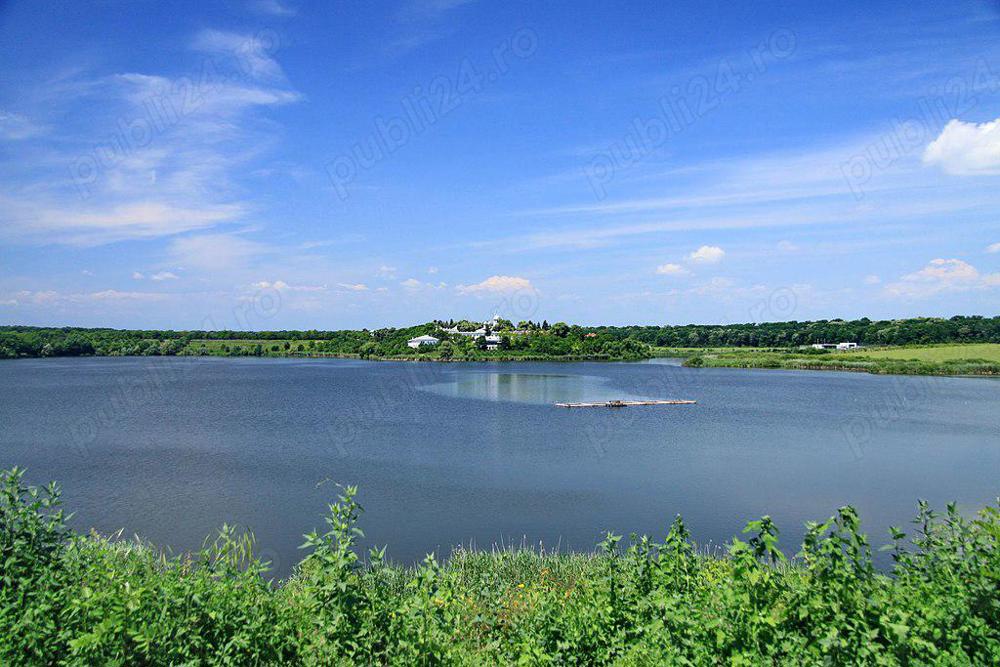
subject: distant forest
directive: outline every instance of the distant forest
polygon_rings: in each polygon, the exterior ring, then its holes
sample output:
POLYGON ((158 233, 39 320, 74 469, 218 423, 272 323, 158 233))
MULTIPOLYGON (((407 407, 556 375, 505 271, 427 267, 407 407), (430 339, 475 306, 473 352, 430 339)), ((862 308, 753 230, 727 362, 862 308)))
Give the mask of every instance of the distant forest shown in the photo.
POLYGON ((0 358, 63 356, 177 355, 181 354, 252 355, 336 354, 377 358, 415 354, 405 344, 409 338, 424 334, 437 335, 449 344, 432 352, 439 358, 446 349, 459 358, 479 358, 531 356, 588 356, 596 358, 631 358, 647 356, 648 347, 793 347, 802 345, 848 341, 866 345, 891 346, 916 344, 992 342, 1000 344, 1000 317, 960 316, 949 318, 919 318, 875 321, 871 319, 705 325, 596 327, 528 322, 505 323, 494 332, 502 336, 501 350, 487 352, 470 340, 441 333, 441 321, 405 328, 328 331, 229 331, 122 330, 102 328, 0 326, 0 358))
POLYGON ((658 347, 791 347, 816 343, 853 342, 864 345, 890 346, 941 343, 989 342, 1000 343, 1000 317, 956 316, 949 318, 913 318, 893 320, 873 320, 866 318, 855 320, 822 320, 713 325, 596 327, 586 329, 598 333, 607 331, 615 336, 628 337, 658 347))

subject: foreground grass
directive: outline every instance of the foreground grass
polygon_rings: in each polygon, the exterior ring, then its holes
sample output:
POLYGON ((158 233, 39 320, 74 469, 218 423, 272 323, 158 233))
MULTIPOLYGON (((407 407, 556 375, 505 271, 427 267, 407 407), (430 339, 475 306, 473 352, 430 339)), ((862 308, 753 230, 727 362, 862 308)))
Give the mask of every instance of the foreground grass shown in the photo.
POLYGON ((1000 344, 969 344, 876 349, 857 352, 819 351, 794 349, 747 349, 739 348, 717 349, 685 354, 685 365, 696 367, 722 367, 853 371, 883 374, 935 375, 1000 375, 1000 344))
POLYGON ((989 506, 974 520, 963 519, 952 506, 942 518, 922 504, 910 540, 897 530, 892 572, 876 572, 854 510, 844 507, 827 522, 810 525, 799 556, 789 563, 777 548, 777 529, 767 517, 748 525, 749 540, 733 539, 724 558, 698 554, 679 518, 661 542, 635 537, 625 547, 611 534, 593 554, 544 554, 527 550, 491 552, 458 551, 442 564, 430 556, 417 568, 389 566, 380 552, 372 552, 363 566, 355 551, 360 509, 350 488, 330 508, 326 531, 305 536, 307 554, 290 579, 276 584, 265 579, 266 567, 252 556, 252 539, 227 527, 198 554, 168 559, 150 545, 69 533, 60 510, 57 487, 28 488, 17 469, 0 475, 0 664, 130 665, 427 664, 594 664, 990 665, 1000 663, 1000 509, 989 506))

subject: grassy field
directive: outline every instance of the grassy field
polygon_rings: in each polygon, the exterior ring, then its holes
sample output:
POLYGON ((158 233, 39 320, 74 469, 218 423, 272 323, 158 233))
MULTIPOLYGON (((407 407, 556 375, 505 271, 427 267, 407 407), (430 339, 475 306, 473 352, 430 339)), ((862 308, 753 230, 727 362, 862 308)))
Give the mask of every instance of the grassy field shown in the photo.
POLYGON ((1000 344, 958 344, 912 347, 886 348, 867 350, 860 353, 842 353, 852 357, 879 359, 893 359, 914 360, 939 363, 964 359, 980 359, 993 362, 1000 363, 1000 344))
POLYGON ((431 555, 415 568, 392 565, 376 550, 363 559, 356 553, 361 510, 350 487, 330 506, 325 529, 304 536, 304 558, 287 581, 271 582, 248 534, 226 527, 198 553, 168 557, 149 543, 72 534, 59 510, 58 488, 28 488, 18 470, 0 472, 0 665, 6 665, 634 665, 991 665, 1000 663, 1000 509, 990 506, 970 521, 952 506, 940 517, 922 504, 909 537, 895 530, 892 571, 877 572, 856 513, 847 506, 823 523, 810 524, 798 555, 790 560, 778 549, 778 529, 767 517, 748 523, 746 541, 734 538, 722 552, 707 554, 693 545, 679 517, 662 540, 634 537, 626 543, 610 533, 592 554, 549 553, 531 550, 457 551, 443 562, 431 555))
POLYGON ((883 348, 855 352, 817 351, 809 349, 768 349, 732 348, 721 350, 708 350, 686 357, 685 365, 693 367, 721 367, 869 372, 879 374, 937 375, 969 375, 992 376, 1000 375, 1000 344, 979 344, 953 345, 883 348))

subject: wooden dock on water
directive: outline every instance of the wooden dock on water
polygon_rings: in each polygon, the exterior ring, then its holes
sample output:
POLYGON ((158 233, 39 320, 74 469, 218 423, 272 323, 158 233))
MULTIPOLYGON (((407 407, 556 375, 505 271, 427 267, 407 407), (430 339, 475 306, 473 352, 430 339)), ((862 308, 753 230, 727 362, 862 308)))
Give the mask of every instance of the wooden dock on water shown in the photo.
POLYGON ((600 402, 562 403, 555 403, 556 407, 575 408, 602 407, 614 408, 636 406, 667 405, 682 405, 697 404, 696 400, 639 400, 635 401, 615 400, 600 402))

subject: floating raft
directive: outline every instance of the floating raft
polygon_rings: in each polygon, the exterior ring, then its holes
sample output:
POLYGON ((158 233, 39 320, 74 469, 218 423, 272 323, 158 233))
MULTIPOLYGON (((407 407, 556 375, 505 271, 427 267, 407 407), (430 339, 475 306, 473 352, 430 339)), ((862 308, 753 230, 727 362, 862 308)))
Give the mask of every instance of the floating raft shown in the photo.
POLYGON ((696 400, 648 400, 634 401, 612 400, 611 401, 597 402, 567 403, 555 403, 555 406, 569 408, 605 407, 614 408, 636 406, 665 405, 680 405, 697 404, 696 400))

